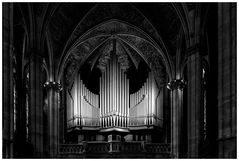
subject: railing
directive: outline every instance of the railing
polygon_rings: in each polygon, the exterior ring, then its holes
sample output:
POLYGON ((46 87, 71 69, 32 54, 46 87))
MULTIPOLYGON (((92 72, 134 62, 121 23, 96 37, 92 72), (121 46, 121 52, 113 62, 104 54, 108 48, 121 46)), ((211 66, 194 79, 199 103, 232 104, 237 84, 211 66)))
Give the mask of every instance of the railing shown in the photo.
POLYGON ((128 153, 129 151, 129 153, 142 152, 144 151, 144 147, 142 143, 143 142, 122 142, 121 145, 121 151, 124 152, 128 153))
POLYGON ((149 143, 151 144, 146 144, 146 145, 145 147, 147 152, 150 153, 170 153, 171 150, 170 145, 171 144, 162 143, 158 144, 160 143, 149 143))
POLYGON ((82 144, 61 144, 59 149, 59 153, 62 154, 81 154, 85 152, 85 146, 82 144))
POLYGON ((110 147, 109 148, 109 143, 105 142, 89 142, 87 145, 87 153, 106 153, 108 152, 110 147))
POLYGON ((169 155, 171 151, 170 146, 170 144, 162 143, 147 143, 135 141, 129 142, 118 142, 115 141, 111 142, 91 142, 79 144, 61 144, 59 150, 60 154, 65 154, 63 155, 70 154, 74 154, 93 153, 99 153, 104 154, 116 152, 119 153, 144 153, 167 154, 169 155))

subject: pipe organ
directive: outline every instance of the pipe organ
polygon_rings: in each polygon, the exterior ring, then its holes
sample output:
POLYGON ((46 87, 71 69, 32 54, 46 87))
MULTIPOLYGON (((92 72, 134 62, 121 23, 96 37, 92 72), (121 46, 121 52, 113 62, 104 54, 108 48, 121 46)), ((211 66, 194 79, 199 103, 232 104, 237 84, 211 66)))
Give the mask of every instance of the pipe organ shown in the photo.
POLYGON ((102 73, 102 77, 100 79, 100 121, 101 127, 105 128, 114 127, 127 127, 129 119, 129 80, 127 79, 126 72, 126 66, 127 62, 123 62, 123 61, 127 61, 127 56, 125 55, 116 55, 116 51, 112 51, 114 52, 109 56, 102 57, 99 61, 100 61, 100 64, 99 69, 100 67, 102 73))
POLYGON ((78 126, 99 126, 99 95, 93 93, 87 89, 83 82, 80 78, 80 74, 79 73, 75 80, 71 90, 69 92, 68 90, 67 99, 67 106, 68 108, 67 112, 68 128, 78 126))
POLYGON ((130 106, 129 110, 130 120, 130 126, 134 126, 153 125, 162 125, 163 115, 162 116, 163 109, 161 101, 162 94, 160 95, 159 90, 156 85, 155 81, 153 77, 152 72, 151 73, 150 71, 149 76, 143 86, 136 92, 132 94, 130 94, 130 106))
POLYGON ((148 77, 145 82, 139 90, 131 95, 129 92, 129 80, 126 73, 129 66, 129 56, 124 52, 116 51, 116 41, 113 41, 113 46, 110 52, 103 53, 99 58, 97 67, 101 70, 101 75, 99 85, 100 87, 99 94, 94 94, 86 87, 78 74, 75 78, 72 88, 67 91, 67 112, 68 128, 79 126, 84 126, 99 127, 103 129, 106 129, 114 127, 121 128, 130 128, 132 126, 147 126, 151 125, 162 126, 163 112, 163 95, 157 87, 152 72, 149 72, 148 77))

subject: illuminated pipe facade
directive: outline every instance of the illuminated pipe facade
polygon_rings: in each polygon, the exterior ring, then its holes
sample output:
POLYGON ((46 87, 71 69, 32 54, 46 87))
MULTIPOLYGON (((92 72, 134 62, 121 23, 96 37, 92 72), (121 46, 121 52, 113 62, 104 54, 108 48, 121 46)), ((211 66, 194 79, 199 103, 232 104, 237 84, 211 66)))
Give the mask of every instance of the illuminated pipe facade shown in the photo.
POLYGON ((99 121, 100 108, 99 101, 99 95, 93 93, 89 90, 86 87, 83 82, 80 78, 80 73, 75 79, 75 80, 71 90, 67 92, 67 109, 68 107, 67 114, 67 124, 68 128, 74 127, 77 126, 99 126, 100 122, 99 121))
POLYGON ((119 127, 125 128, 129 126, 155 125, 162 126, 163 116, 163 104, 162 100, 163 95, 158 89, 154 80, 151 72, 142 87, 136 92, 132 94, 129 94, 129 81, 126 76, 125 69, 123 69, 117 61, 116 56, 113 57, 106 66, 106 69, 102 72, 102 76, 100 79, 100 91, 99 95, 93 93, 87 89, 83 82, 80 78, 80 74, 76 77, 73 85, 71 90, 67 92, 67 105, 68 109, 67 112, 68 128, 78 126, 101 126, 102 128, 119 127))
POLYGON ((104 54, 100 57, 98 67, 101 72, 99 94, 94 94, 88 89, 86 87, 78 74, 75 78, 72 88, 67 91, 67 112, 68 128, 79 126, 99 126, 102 128, 111 128, 113 127, 126 128, 130 126, 154 125, 162 127, 163 119, 163 93, 158 88, 154 79, 152 72, 150 72, 146 81, 138 91, 132 94, 129 93, 129 79, 127 79, 126 71, 129 67, 128 56, 124 53, 116 52, 116 42, 113 40, 113 51, 104 54))
POLYGON ((163 114, 163 109, 162 98, 164 96, 160 92, 156 85, 155 81, 151 72, 150 71, 149 76, 143 86, 136 92, 130 95, 129 122, 129 126, 134 126, 153 125, 162 126, 163 117, 162 112, 163 114))
POLYGON ((103 68, 101 65, 102 78, 101 76, 100 87, 100 95, 101 93, 100 100, 100 106, 101 112, 100 117, 101 123, 101 127, 105 128, 116 127, 120 127, 125 128, 128 126, 129 110, 129 81, 126 76, 126 69, 123 67, 121 65, 118 61, 121 57, 117 55, 115 51, 113 51, 109 57, 104 59, 108 59, 107 63, 106 63, 103 68))

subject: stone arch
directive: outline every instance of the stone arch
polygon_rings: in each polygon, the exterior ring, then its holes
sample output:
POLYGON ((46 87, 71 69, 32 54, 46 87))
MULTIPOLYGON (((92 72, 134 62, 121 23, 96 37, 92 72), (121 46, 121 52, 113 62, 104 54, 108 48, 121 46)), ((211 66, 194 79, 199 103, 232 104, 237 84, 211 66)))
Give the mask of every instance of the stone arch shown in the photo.
POLYGON ((60 79, 63 72, 66 67, 68 71, 66 77, 69 79, 68 84, 71 84, 73 78, 75 74, 81 66, 94 51, 108 41, 113 38, 119 40, 125 44, 137 53, 148 65, 154 73, 158 86, 161 87, 166 84, 165 79, 166 72, 169 76, 171 75, 170 66, 168 61, 162 48, 156 43, 145 33, 136 27, 123 22, 118 20, 112 19, 114 20, 107 21, 98 25, 91 29, 80 37, 72 46, 68 51, 63 60, 59 74, 58 80, 60 79))

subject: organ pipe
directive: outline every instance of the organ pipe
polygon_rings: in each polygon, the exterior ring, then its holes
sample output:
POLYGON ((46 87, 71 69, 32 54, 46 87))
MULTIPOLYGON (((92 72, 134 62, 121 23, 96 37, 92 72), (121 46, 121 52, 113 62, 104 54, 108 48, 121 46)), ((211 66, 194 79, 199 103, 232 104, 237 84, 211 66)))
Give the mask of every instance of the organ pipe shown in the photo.
MULTIPOLYGON (((103 103, 104 98, 103 100, 102 96, 103 98, 103 93, 102 89, 104 89, 102 87, 103 83, 101 83, 101 76, 100 79, 100 107, 102 107, 103 103)), ((101 116, 100 120, 101 120, 103 112, 102 113, 103 109, 103 108, 100 108, 100 118, 101 116)))
POLYGON ((67 112, 68 126, 76 126, 84 124, 90 125, 91 124, 88 118, 98 118, 100 114, 99 103, 99 96, 93 93, 85 87, 82 80, 80 78, 80 74, 78 74, 75 79, 72 88, 67 94, 67 105, 69 110, 67 112))
MULTIPOLYGON (((130 120, 132 123, 131 125, 136 122, 137 122, 137 124, 143 123, 141 124, 150 124, 150 125, 154 124, 159 123, 158 119, 162 120, 163 115, 161 113, 157 112, 156 108, 162 108, 162 105, 160 105, 161 101, 159 99, 159 90, 157 87, 154 79, 152 73, 149 73, 149 77, 146 80, 146 81, 140 89, 134 93, 133 93, 129 96, 130 100, 130 105, 129 114, 130 120)), ((162 123, 159 124, 162 125, 162 123)))
MULTIPOLYGON (((80 114, 80 108, 79 108, 81 103, 81 99, 79 98, 81 98, 80 94, 79 90, 80 92, 80 75, 78 75, 77 80, 77 90, 78 88, 77 93, 77 98, 78 104, 77 105, 78 109, 77 107, 78 112, 77 110, 77 115, 79 118, 80 114)), ((78 121, 78 123, 79 123, 79 122, 78 121)))
POLYGON ((104 128, 108 128, 113 126, 126 127, 131 123, 142 124, 151 124, 157 122, 155 119, 159 118, 162 119, 162 115, 159 114, 156 109, 159 105, 161 103, 158 98, 158 94, 159 90, 156 85, 152 74, 150 71, 148 77, 139 90, 134 93, 130 94, 129 91, 129 80, 127 79, 126 70, 118 61, 117 56, 114 49, 111 53, 111 57, 105 65, 104 71, 102 71, 102 75, 100 78, 100 90, 99 95, 95 94, 88 89, 84 84, 80 77, 80 74, 76 77, 72 88, 67 95, 67 106, 70 106, 69 111, 67 114, 67 120, 74 120, 70 124, 76 125, 80 124, 85 125, 89 125, 93 118, 100 118, 99 119, 100 125, 104 128), (72 118, 76 118, 77 122, 72 118), (90 121, 89 118, 92 118, 90 121))

